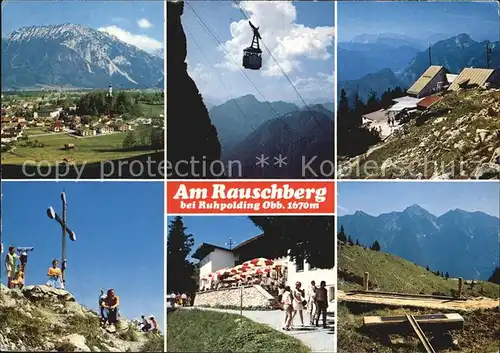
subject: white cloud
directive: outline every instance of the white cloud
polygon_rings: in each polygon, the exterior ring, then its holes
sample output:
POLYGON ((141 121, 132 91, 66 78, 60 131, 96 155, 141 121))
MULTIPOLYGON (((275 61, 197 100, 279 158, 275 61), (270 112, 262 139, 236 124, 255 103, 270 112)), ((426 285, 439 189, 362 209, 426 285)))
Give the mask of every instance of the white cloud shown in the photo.
MULTIPOLYGON (((254 25, 260 27, 259 31, 265 45, 260 44, 263 51, 263 69, 262 74, 266 76, 281 76, 282 72, 279 66, 288 74, 301 68, 301 59, 327 60, 332 55, 327 51, 334 45, 334 27, 309 27, 296 23, 297 14, 295 6, 291 2, 279 1, 241 1, 240 5, 254 25), (272 59, 265 47, 271 51, 279 65, 272 59)), ((241 62, 242 50, 251 45, 253 33, 246 18, 237 22, 232 22, 230 26, 231 37, 233 37, 223 45, 230 54, 225 53, 225 62, 219 65, 227 68, 232 71, 238 70, 233 61, 241 62)))
POLYGON ((153 26, 151 22, 149 22, 146 18, 142 18, 137 21, 137 25, 141 28, 146 29, 152 28, 153 26))
POLYGON ((112 17, 111 21, 114 23, 121 24, 130 24, 130 22, 126 19, 122 17, 112 17))
POLYGON ((188 73, 191 77, 197 84, 202 83, 200 84, 209 83, 214 80, 214 76, 212 73, 205 65, 201 63, 197 63, 193 69, 188 63, 188 73))
POLYGON ((131 33, 116 26, 110 26, 99 28, 100 31, 104 32, 117 37, 117 38, 126 43, 133 45, 150 53, 154 52, 163 47, 163 43, 152 38, 144 35, 139 35, 131 33))
POLYGON ((316 76, 303 78, 299 77, 293 83, 294 87, 300 92, 304 99, 308 99, 319 98, 328 99, 328 101, 333 100, 335 93, 334 74, 327 74, 320 72, 316 76))

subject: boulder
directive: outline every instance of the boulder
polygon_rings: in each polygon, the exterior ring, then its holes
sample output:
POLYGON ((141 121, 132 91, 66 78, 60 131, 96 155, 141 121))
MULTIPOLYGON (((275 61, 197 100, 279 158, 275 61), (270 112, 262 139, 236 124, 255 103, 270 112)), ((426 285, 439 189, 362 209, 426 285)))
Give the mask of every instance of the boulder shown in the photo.
POLYGON ((479 179, 496 179, 500 178, 500 165, 495 163, 485 163, 481 165, 474 171, 474 178, 479 179))
POLYGON ((73 295, 69 292, 65 290, 55 288, 43 285, 39 285, 35 286, 30 286, 24 287, 22 291, 24 296, 28 299, 42 299, 57 300, 65 302, 74 302, 76 301, 73 295))
POLYGON ((70 334, 70 335, 63 337, 62 342, 64 342, 72 344, 76 349, 76 350, 84 352, 91 352, 91 349, 86 345, 86 341, 85 337, 79 334, 70 334))

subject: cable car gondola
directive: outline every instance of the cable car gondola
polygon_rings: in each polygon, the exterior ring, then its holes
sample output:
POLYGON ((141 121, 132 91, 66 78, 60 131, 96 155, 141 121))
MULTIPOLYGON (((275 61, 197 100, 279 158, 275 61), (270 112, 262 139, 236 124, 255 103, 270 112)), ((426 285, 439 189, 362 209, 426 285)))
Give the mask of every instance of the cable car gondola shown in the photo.
POLYGON ((253 31, 253 37, 252 41, 251 46, 244 49, 243 52, 243 67, 247 69, 255 70, 259 70, 262 66, 262 51, 259 45, 259 39, 262 39, 258 31, 259 27, 255 27, 249 20, 249 23, 253 31))

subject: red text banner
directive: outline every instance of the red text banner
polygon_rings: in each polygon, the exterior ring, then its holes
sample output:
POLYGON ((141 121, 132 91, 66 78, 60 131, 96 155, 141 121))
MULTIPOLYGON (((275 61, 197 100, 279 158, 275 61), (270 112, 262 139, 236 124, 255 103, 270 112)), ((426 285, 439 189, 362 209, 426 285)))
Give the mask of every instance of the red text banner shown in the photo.
POLYGON ((335 185, 333 181, 167 181, 166 191, 167 195, 167 213, 175 215, 184 214, 329 214, 333 214, 335 209, 335 185))

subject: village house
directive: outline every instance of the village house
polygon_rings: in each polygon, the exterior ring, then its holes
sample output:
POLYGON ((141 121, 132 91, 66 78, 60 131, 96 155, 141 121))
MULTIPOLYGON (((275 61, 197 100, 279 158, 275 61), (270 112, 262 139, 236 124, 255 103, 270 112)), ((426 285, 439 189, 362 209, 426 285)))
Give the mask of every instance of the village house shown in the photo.
POLYGON ((60 115, 61 111, 56 111, 58 110, 51 112, 49 114, 50 118, 54 118, 55 119, 60 117, 60 115))
POLYGON ((492 69, 476 68, 464 68, 460 73, 454 80, 448 89, 451 91, 455 91, 472 87, 488 88, 489 87, 500 87, 500 71, 492 69))
POLYGON ((447 77, 447 70, 442 66, 437 66, 433 65, 428 68, 412 86, 408 89, 407 94, 412 97, 417 98, 423 98, 430 95, 441 91, 446 88, 448 84, 447 77))
POLYGON ((14 117, 10 119, 10 122, 13 123, 25 123, 26 121, 27 120, 23 117, 14 117))
POLYGON ((108 134, 114 131, 114 129, 104 124, 99 124, 96 126, 96 130, 97 134, 108 134))
POLYGON ((203 279, 213 272, 226 268, 234 267, 252 259, 261 257, 270 258, 274 261, 282 263, 286 268, 287 275, 286 284, 294 288, 296 282, 301 282, 304 289, 307 288, 313 280, 318 284, 322 281, 326 281, 330 299, 333 299, 334 291, 334 286, 336 282, 336 272, 334 268, 326 269, 320 269, 314 268, 304 260, 297 259, 293 261, 287 256, 276 258, 271 258, 270 246, 266 242, 265 234, 260 234, 240 244, 232 249, 228 249, 220 246, 206 243, 202 243, 195 251, 192 257, 199 260, 199 272, 200 280, 199 285, 201 289, 203 285, 203 279))
POLYGON ((402 97, 393 99, 394 104, 387 110, 389 118, 397 120, 401 118, 401 116, 407 114, 411 114, 417 110, 417 104, 424 99, 422 98, 417 98, 409 96, 402 97))
POLYGON ((84 126, 81 126, 76 129, 76 132, 78 135, 86 137, 87 136, 95 136, 96 134, 96 130, 94 129, 90 129, 84 126))
POLYGON ((27 124, 25 121, 23 122, 19 122, 16 126, 17 130, 21 130, 22 131, 26 128, 27 124))
POLYGON ((132 129, 131 125, 128 124, 121 121, 116 121, 118 122, 114 122, 111 126, 115 129, 113 130, 123 132, 129 131, 132 129))
POLYGON ((71 118, 71 122, 72 122, 77 124, 81 122, 81 117, 76 115, 71 118))
POLYGON ((65 129, 64 123, 62 121, 58 120, 54 122, 51 127, 51 131, 56 132, 63 132, 65 129))
POLYGON ((2 129, 1 136, 1 143, 3 144, 17 141, 22 135, 24 131, 18 129, 14 127, 10 127, 2 129))
POLYGON ((442 99, 440 96, 436 95, 432 96, 428 96, 418 102, 416 106, 418 110, 426 110, 430 108, 433 105, 438 102, 442 99))
POLYGON ((387 121, 388 115, 387 111, 385 109, 381 109, 367 114, 362 115, 362 124, 365 125, 370 125, 374 123, 383 122, 387 121))

